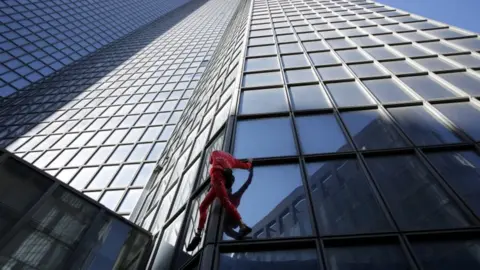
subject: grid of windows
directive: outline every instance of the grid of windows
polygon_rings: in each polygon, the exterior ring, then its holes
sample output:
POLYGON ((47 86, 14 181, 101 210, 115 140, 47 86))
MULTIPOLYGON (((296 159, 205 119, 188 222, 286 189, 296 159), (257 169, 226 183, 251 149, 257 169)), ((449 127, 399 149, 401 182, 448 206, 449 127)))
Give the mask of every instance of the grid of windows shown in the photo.
POLYGON ((194 1, 174 11, 143 29, 102 49, 76 64, 67 67, 59 74, 39 85, 35 91, 30 91, 13 98, 0 114, 1 141, 12 152, 51 174, 126 217, 130 214, 153 170, 175 126, 181 119, 181 115, 218 43, 234 11, 231 5, 237 1, 194 1))
MULTIPOLYGON (((0 3, 0 47, 1 51, 0 56, 2 60, 0 64, 0 98, 8 96, 57 71, 63 67, 87 55, 188 2, 189 0, 168 1, 143 0, 134 2, 130 1, 117 1, 111 0, 94 2, 69 0, 63 1, 31 1, 11 0, 0 3)), ((33 85, 29 90, 36 89, 33 85)))
MULTIPOLYGON (((191 239, 199 200, 204 192, 203 185, 195 189, 185 207, 146 212, 148 225, 159 221, 164 228, 159 251, 175 244, 175 263, 190 258, 188 269, 201 262, 201 269, 299 269, 450 269, 459 265, 466 269, 477 269, 480 265, 477 254, 480 219, 478 208, 479 131, 475 120, 480 108, 479 98, 480 80, 477 61, 480 42, 477 35, 370 1, 358 0, 254 0, 247 4, 250 14, 244 47, 239 46, 242 62, 233 61, 223 67, 237 66, 238 86, 233 94, 232 115, 226 129, 224 147, 239 158, 255 158, 254 180, 244 191, 239 210, 245 222, 254 228, 250 238, 240 242, 231 242, 232 229, 224 220, 227 216, 212 215, 201 252, 186 253, 183 246, 191 239)), ((146 194, 142 212, 150 205, 175 205, 173 192, 182 193, 182 181, 201 183, 205 180, 205 157, 218 140, 203 131, 203 124, 213 118, 215 109, 206 104, 219 98, 223 77, 204 76, 195 102, 189 103, 187 111, 201 110, 201 114, 189 114, 184 125, 178 125, 169 144, 163 172, 148 185, 156 187, 146 194), (203 156, 185 161, 185 150, 204 148, 197 144, 206 145, 203 156), (199 162, 197 180, 191 180, 190 167, 196 170, 199 162), (174 166, 180 162, 183 180, 174 166), (198 130, 198 135, 189 136, 192 129, 198 130)), ((235 171, 236 180, 233 191, 242 189, 247 172, 235 171)), ((219 54, 216 60, 225 64, 230 58, 219 54)), ((223 72, 211 66, 205 73, 223 72)))

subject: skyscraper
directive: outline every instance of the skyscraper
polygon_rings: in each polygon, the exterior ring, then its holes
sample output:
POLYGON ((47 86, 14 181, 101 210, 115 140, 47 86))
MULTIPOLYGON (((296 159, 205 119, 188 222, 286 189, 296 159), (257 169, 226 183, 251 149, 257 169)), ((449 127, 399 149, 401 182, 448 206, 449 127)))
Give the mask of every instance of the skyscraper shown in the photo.
POLYGON ((0 140, 9 150, 47 172, 122 215, 128 217, 152 171, 171 133, 218 43, 234 11, 237 0, 221 1, 199 1, 190 2, 123 38, 66 67, 43 82, 35 85, 35 88, 7 98, 0 113, 0 140))
MULTIPOLYGON (((112 0, 100 1, 55 1, 51 0, 39 1, 6 0, 0 3, 0 48, 2 48, 0 70, 0 97, 8 96, 19 90, 23 90, 32 83, 36 82, 78 59, 89 54, 169 12, 189 1, 187 0, 170 1, 164 0, 116 1, 112 0)), ((36 85, 29 88, 36 89, 36 85)))
MULTIPOLYGON (((158 162, 160 170, 154 173, 130 218, 154 234, 157 240, 150 262, 152 269, 453 269, 476 269, 480 266, 478 229, 479 225, 480 157, 478 151, 479 134, 480 60, 480 40, 476 34, 371 1, 347 0, 253 0, 241 2, 233 18, 158 162), (253 181, 243 195, 239 208, 244 221, 255 229, 248 239, 235 241, 223 234, 223 212, 217 204, 210 210, 208 225, 199 248, 187 253, 185 247, 192 238, 198 221, 198 205, 208 189, 208 157, 213 149, 223 149, 242 159, 255 158, 253 181)), ((236 179, 233 192, 242 185, 248 174, 244 171, 235 171, 236 179)))
MULTIPOLYGON (((31 90, 8 99, 0 113, 0 141, 14 153, 134 221, 154 235, 155 243, 148 266, 152 269, 452 269, 478 269, 480 265, 479 169, 480 113, 480 39, 476 34, 368 0, 193 0, 150 24, 66 67, 31 90), (198 206, 209 187, 208 156, 215 149, 223 149, 242 159, 255 158, 253 181, 243 195, 239 208, 245 222, 255 230, 246 240, 234 241, 223 234, 224 213, 217 203, 212 207, 202 243, 194 252, 186 252, 185 246, 191 240, 198 221, 198 206)), ((236 171, 235 192, 247 178, 246 171, 236 171)))

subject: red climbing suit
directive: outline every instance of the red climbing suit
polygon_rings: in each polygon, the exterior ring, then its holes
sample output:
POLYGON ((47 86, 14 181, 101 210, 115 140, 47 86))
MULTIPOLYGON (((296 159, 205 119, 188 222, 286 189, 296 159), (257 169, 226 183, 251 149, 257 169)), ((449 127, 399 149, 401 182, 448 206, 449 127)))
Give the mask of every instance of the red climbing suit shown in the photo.
POLYGON ((218 197, 221 203, 224 208, 233 219, 238 222, 242 219, 236 208, 229 199, 224 183, 225 179, 224 180, 223 170, 227 168, 234 169, 232 168, 246 169, 250 169, 252 165, 250 162, 243 162, 236 159, 228 153, 221 151, 213 151, 209 161, 211 165, 210 172, 211 183, 211 188, 199 207, 200 215, 198 229, 203 231, 206 220, 208 208, 213 202, 218 197))

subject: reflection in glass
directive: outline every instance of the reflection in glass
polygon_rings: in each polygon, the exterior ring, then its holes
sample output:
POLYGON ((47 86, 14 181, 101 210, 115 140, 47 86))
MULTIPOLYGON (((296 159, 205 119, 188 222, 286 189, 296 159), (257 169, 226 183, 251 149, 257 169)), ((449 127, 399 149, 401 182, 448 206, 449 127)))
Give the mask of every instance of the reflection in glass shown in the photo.
POLYGON ((295 83, 310 82, 317 81, 317 80, 313 73, 311 69, 300 69, 298 70, 289 70, 285 71, 286 78, 288 83, 295 83))
POLYGON ((414 98, 405 92, 405 90, 399 86, 396 82, 389 78, 389 79, 368 80, 362 81, 372 93, 378 98, 380 102, 384 103, 395 102, 405 102, 414 100, 414 98))
POLYGON ((456 125, 456 126, 460 128, 476 141, 480 141, 480 125, 471 119, 480 119, 480 111, 477 106, 476 106, 471 103, 448 103, 444 104, 438 104, 433 106, 437 109, 456 125))
POLYGON ((246 87, 255 87, 269 85, 276 85, 283 84, 283 82, 281 76, 279 72, 266 72, 268 73, 264 73, 250 74, 244 75, 243 86, 246 87))
POLYGON ((300 269, 305 270, 317 270, 321 269, 318 260, 316 250, 312 249, 305 249, 303 250, 267 251, 259 252, 231 253, 226 254, 224 253, 220 254, 219 270, 277 270, 296 270, 300 269))
POLYGON ((470 151, 460 151, 456 152, 427 153, 428 158, 441 175, 457 193, 470 207, 480 217, 480 157, 476 152, 470 151))
POLYGON ((281 117, 279 118, 271 118, 252 120, 238 121, 236 130, 234 155, 238 158, 251 158, 295 155, 296 151, 291 128, 290 119, 286 117, 281 117))
POLYGON ((438 241, 424 242, 412 242, 411 244, 415 255, 424 270, 448 270, 452 269, 473 270, 480 269, 480 256, 478 252, 480 248, 480 241, 476 238, 471 240, 466 240, 446 241, 442 242, 438 241))
POLYGON ((360 166, 357 161, 353 160, 338 160, 323 162, 307 163, 307 171, 309 178, 309 184, 312 195, 312 202, 315 209, 317 222, 320 226, 320 230, 323 235, 336 234, 356 234, 377 232, 384 231, 391 229, 374 195, 360 166))
POLYGON ((294 110, 304 110, 315 109, 330 108, 331 105, 323 89, 317 84, 315 85, 311 85, 290 87, 290 95, 292 99, 292 105, 294 110))
POLYGON ((271 89, 263 89, 259 90, 243 91, 241 94, 241 98, 239 112, 241 114, 247 114, 266 113, 288 111, 288 107, 286 101, 285 93, 283 88, 273 88, 271 89))
POLYGON ((184 212, 178 216, 165 230, 163 234, 163 237, 159 245, 157 252, 154 254, 152 254, 154 260, 152 265, 152 269, 172 269, 171 266, 173 255, 174 255, 175 247, 181 228, 185 214, 184 212))
POLYGON ((402 147, 406 146, 404 139, 400 136, 393 123, 385 116, 377 110, 364 110, 360 111, 342 113, 341 116, 346 126, 356 145, 359 150, 391 148, 402 147))
POLYGON ((247 59, 245 63, 245 70, 248 71, 257 71, 261 70, 278 69, 279 67, 278 62, 276 57, 265 57, 261 58, 257 58, 247 59))
POLYGON ((372 63, 367 63, 365 64, 357 64, 349 65, 349 66, 358 77, 372 77, 385 75, 386 73, 377 66, 376 64, 372 63))
POLYGON ((375 246, 358 246, 332 247, 326 248, 326 254, 328 269, 335 270, 395 270, 405 270, 412 269, 401 249, 400 246, 394 245, 377 245, 375 246))
POLYGON ((321 76, 322 80, 336 80, 347 79, 352 78, 352 75, 342 66, 332 66, 334 67, 329 67, 317 68, 317 70, 321 76))
POLYGON ((324 115, 300 116, 295 118, 301 147, 303 154, 329 153, 351 151, 352 149, 346 140, 334 116, 330 114, 324 115))
POLYGON ((441 144, 458 143, 462 140, 454 134, 451 130, 446 127, 425 110, 422 106, 415 106, 413 107, 409 107, 393 108, 389 109, 390 112, 410 139, 417 145, 432 145, 441 144))
POLYGON ((399 78, 418 94, 425 99, 448 98, 458 96, 446 87, 433 80, 430 76, 414 76, 412 77, 405 77, 399 78))
POLYGON ((476 96, 480 95, 480 80, 478 77, 474 76, 473 75, 466 72, 463 72, 459 73, 453 73, 439 74, 439 76, 458 88, 462 90, 468 94, 476 96))
POLYGON ((369 98, 365 92, 358 83, 354 82, 346 82, 342 83, 335 83, 327 84, 327 88, 332 95, 335 102, 339 107, 360 106, 373 104, 374 102, 369 98))
POLYGON ((385 62, 380 63, 394 74, 399 74, 416 73, 420 71, 419 69, 413 66, 408 62, 405 60, 401 60, 397 61, 393 61, 385 62))
POLYGON ((394 218, 401 229, 407 230, 440 229, 466 227, 470 225, 471 223, 457 205, 444 190, 437 180, 428 170, 415 156, 406 155, 404 156, 393 156, 366 158, 367 164, 372 174, 385 198, 394 218))
MULTIPOLYGON (((290 165, 270 166, 254 167, 254 176, 248 188, 242 195, 238 208, 244 222, 250 226, 253 230, 250 235, 255 239, 264 238, 274 238, 312 235, 312 233, 305 190, 302 183, 299 166, 295 164, 290 165), (258 203, 260 197, 262 202, 258 203)), ((235 170, 234 173, 236 181, 231 189, 234 193, 239 190, 246 180, 248 176, 248 171, 242 170, 235 170)))

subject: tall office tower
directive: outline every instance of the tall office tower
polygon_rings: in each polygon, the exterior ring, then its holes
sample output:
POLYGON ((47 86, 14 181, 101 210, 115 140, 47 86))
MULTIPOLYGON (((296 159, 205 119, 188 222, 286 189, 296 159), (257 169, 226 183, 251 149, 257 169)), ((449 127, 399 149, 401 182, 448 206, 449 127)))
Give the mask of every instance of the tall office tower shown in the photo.
POLYGON ((480 131, 479 121, 480 73, 480 39, 475 34, 371 1, 359 0, 251 0, 242 2, 175 129, 158 164, 163 168, 154 174, 131 217, 156 236, 156 246, 150 261, 151 269, 336 269, 479 269, 480 161, 479 151, 480 131), (242 159, 255 158, 252 183, 245 182, 249 172, 237 170, 233 192, 241 197, 239 209, 244 221, 253 228, 253 233, 242 241, 232 241, 238 228, 233 227, 217 203, 209 213, 208 225, 199 248, 187 253, 184 246, 191 240, 198 221, 198 207, 208 188, 208 157, 213 149, 223 149, 242 159))
POLYGON ((190 0, 179 0, 175 1, 165 0, 141 0, 137 1, 119 0, 93 1, 77 1, 73 0, 59 1, 48 0, 40 1, 5 0, 0 2, 0 60, 0 98, 11 95, 19 90, 36 90, 35 86, 27 88, 31 83, 36 82, 69 64, 112 42, 184 4, 190 0))
POLYGON ((8 150, 23 158, 120 214, 128 217, 136 202, 181 114, 232 16, 238 0, 195 0, 169 13, 145 27, 75 63, 66 67, 29 91, 24 91, 2 104, 0 115, 0 145, 7 145, 8 150))

